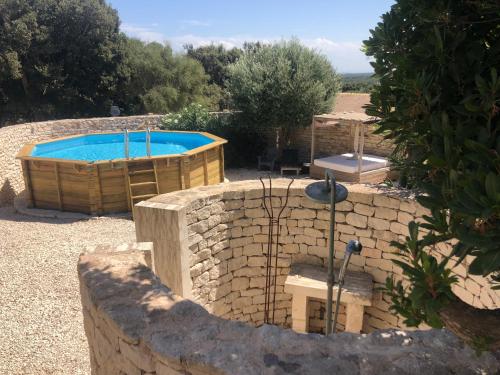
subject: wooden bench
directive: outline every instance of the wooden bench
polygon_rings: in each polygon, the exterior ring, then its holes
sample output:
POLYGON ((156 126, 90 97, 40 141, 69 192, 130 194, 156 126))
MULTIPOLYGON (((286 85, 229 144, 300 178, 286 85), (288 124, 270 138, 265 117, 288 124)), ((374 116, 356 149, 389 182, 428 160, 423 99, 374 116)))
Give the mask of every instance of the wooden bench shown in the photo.
POLYGON ((284 165, 280 167, 280 171, 282 176, 283 176, 285 171, 293 171, 297 174, 295 175, 299 175, 302 169, 302 166, 297 166, 299 165, 290 166, 284 165))
MULTIPOLYGON (((294 264, 285 282, 285 292, 292 295, 292 327, 295 331, 303 333, 308 332, 309 318, 309 312, 308 299, 311 298, 326 300, 327 292, 327 269, 304 264, 294 264)), ((371 275, 366 273, 347 271, 341 297, 341 303, 346 305, 346 320, 345 331, 348 332, 360 333, 363 323, 364 306, 372 306, 373 280, 371 275)), ((336 302, 338 287, 336 283, 333 288, 333 301, 336 302)), ((338 281, 338 268, 335 271, 335 280, 338 281)))

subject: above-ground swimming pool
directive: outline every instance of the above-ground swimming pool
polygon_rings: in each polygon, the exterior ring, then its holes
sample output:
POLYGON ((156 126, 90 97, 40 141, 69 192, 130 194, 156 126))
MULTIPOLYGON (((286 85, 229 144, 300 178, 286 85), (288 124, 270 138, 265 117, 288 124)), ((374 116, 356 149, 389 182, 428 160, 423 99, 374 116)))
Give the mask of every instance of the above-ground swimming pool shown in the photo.
POLYGON ((205 185, 220 183, 224 181, 224 163, 223 144, 228 141, 207 133, 189 132, 151 131, 149 145, 147 145, 147 131, 135 131, 129 133, 127 143, 125 133, 110 133, 79 135, 25 145, 16 157, 21 160, 27 196, 28 205, 32 207, 97 214, 130 211, 135 203, 159 194, 205 185))

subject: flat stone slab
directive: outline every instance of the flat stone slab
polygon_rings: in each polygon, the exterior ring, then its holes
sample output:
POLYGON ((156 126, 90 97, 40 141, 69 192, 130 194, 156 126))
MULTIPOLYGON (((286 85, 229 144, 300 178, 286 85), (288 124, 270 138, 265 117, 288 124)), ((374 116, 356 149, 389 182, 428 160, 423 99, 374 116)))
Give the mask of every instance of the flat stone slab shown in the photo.
MULTIPOLYGON (((327 270, 321 267, 305 264, 296 264, 291 267, 290 272, 285 282, 285 291, 292 294, 297 293, 301 293, 313 298, 326 299, 327 289, 327 270)), ((362 272, 347 271, 346 274, 341 296, 341 303, 352 304, 356 304, 366 306, 372 306, 373 284, 373 279, 370 274, 362 272)), ((333 290, 335 299, 338 289, 338 284, 334 283, 333 290)), ((335 269, 334 272, 336 282, 338 279, 339 269, 335 269)))

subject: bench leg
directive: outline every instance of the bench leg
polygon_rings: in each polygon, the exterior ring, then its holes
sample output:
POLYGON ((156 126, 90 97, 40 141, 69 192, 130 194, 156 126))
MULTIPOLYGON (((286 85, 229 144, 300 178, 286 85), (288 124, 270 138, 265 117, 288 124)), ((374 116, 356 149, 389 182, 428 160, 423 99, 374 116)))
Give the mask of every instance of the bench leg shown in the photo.
POLYGON ((345 330, 346 332, 359 333, 361 332, 363 324, 364 309, 364 305, 351 304, 347 304, 346 309, 346 323, 345 330))
POLYGON ((306 295, 300 294, 293 294, 292 299, 292 329, 297 332, 302 333, 307 333, 309 328, 309 312, 308 299, 306 295))

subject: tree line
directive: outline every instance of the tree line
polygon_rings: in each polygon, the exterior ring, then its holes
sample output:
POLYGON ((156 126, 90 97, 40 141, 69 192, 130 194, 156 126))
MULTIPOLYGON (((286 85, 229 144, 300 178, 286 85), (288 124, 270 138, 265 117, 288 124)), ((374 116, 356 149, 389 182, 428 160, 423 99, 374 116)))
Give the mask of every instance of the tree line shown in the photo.
POLYGON ((109 116, 111 106, 117 106, 124 115, 177 112, 191 103, 198 103, 211 110, 238 109, 243 106, 262 120, 267 114, 277 120, 285 112, 277 107, 282 106, 292 110, 291 118, 301 123, 304 116, 310 117, 313 111, 328 109, 338 88, 338 77, 326 58, 294 41, 267 45, 246 42, 242 48, 225 49, 221 44, 197 47, 186 45, 183 53, 174 52, 168 44, 147 43, 128 37, 120 31, 120 22, 117 12, 103 0, 0 0, 0 124, 63 118, 109 116), (294 104, 290 97, 300 89, 305 90, 304 97, 294 104), (272 113, 260 113, 266 101, 275 106, 272 113), (258 64, 272 74, 266 74, 247 64, 258 64), (238 61, 244 61, 247 66, 238 65, 238 61))

